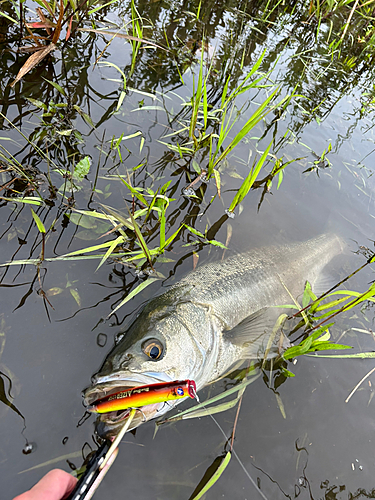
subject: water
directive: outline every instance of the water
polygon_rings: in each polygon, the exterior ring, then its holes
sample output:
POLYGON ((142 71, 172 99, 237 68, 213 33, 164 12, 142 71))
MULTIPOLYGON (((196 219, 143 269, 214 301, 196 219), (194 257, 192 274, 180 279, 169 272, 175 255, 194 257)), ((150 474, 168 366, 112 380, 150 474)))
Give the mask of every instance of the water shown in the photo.
MULTIPOLYGON (((303 240, 332 229, 343 237, 353 252, 361 245, 372 247, 374 206, 372 159, 374 138, 369 90, 372 84, 371 56, 362 53, 360 44, 345 42, 340 61, 327 55, 329 24, 322 24, 316 41, 316 26, 300 23, 307 18, 300 9, 276 10, 266 22, 261 21, 264 5, 205 5, 199 22, 188 12, 196 12, 198 4, 137 3, 141 16, 151 19, 144 36, 160 45, 165 45, 164 31, 177 54, 185 85, 181 83, 172 55, 152 48, 141 49, 132 75, 127 83, 130 88, 119 110, 115 111, 124 85, 119 71, 103 62, 115 64, 129 76, 132 54, 127 40, 117 38, 106 48, 109 37, 79 32, 45 65, 39 66, 13 90, 9 87, 24 59, 9 51, 18 36, 17 28, 1 19, 3 32, 2 85, 1 111, 12 122, 43 149, 52 161, 48 163, 3 119, 1 143, 21 164, 39 168, 39 192, 54 203, 34 208, 47 229, 55 225, 46 238, 45 257, 52 257, 109 241, 109 237, 98 238, 112 226, 92 221, 82 228, 62 215, 71 213, 69 203, 82 210, 100 209, 100 203, 126 213, 132 202, 128 188, 116 177, 147 161, 133 173, 132 185, 155 189, 172 180, 166 195, 173 199, 167 211, 167 238, 184 222, 224 244, 230 235, 228 254, 264 245, 303 240), (300 84, 285 113, 271 114, 256 126, 221 165, 222 199, 217 198, 215 182, 194 185, 198 198, 185 197, 182 192, 197 175, 190 160, 173 153, 162 142, 174 143, 176 137, 162 139, 167 134, 182 128, 185 117, 181 102, 190 98, 193 82, 190 67, 204 27, 213 63, 212 102, 220 102, 224 69, 230 67, 235 84, 267 48, 260 71, 270 72, 269 81, 280 85, 280 99, 300 84), (279 190, 277 177, 259 207, 263 186, 249 193, 231 220, 224 215, 258 151, 263 152, 274 136, 273 154, 285 161, 300 158, 286 167, 279 190), (66 103, 62 118, 40 125, 41 111, 25 99, 66 103), (58 169, 70 169, 87 154, 91 159, 91 170, 84 179, 76 179, 73 191, 58 169), (121 142, 121 160, 110 139, 137 133, 142 132, 143 148, 140 135, 121 142), (68 97, 63 97, 41 77, 61 84, 68 97), (61 193, 51 198, 46 173, 61 193), (331 166, 319 158, 331 142, 333 150, 326 155, 331 166), (90 116, 97 128, 93 129, 74 106, 90 116), (64 136, 61 131, 78 130, 82 137, 64 136), (354 54, 358 58, 352 68, 345 61, 354 54), (103 50, 107 49, 93 71, 92 66, 103 50), (141 109, 146 106, 157 106, 163 109, 141 109), (139 92, 153 93, 155 99, 139 92)), ((164 275, 106 321, 111 310, 140 283, 137 270, 109 260, 97 270, 98 260, 59 261, 1 269, 0 366, 2 384, 1 401, 13 403, 13 408, 1 403, 0 464, 4 499, 25 491, 52 467, 79 468, 90 448, 95 448, 92 417, 86 422, 80 394, 112 345, 114 336, 125 327, 141 304, 176 281, 193 268, 194 252, 199 255, 198 264, 222 258, 223 249, 198 243, 196 236, 183 229, 165 256, 172 261, 155 263, 156 270, 164 275), (32 443, 32 453, 21 453, 27 442, 32 443)), ((300 498, 329 499, 374 498, 374 468, 373 377, 368 378, 347 404, 344 400, 362 377, 374 367, 372 361, 305 358, 288 367, 297 375, 276 387, 287 417, 283 417, 279 402, 262 378, 248 388, 242 401, 234 447, 243 465, 267 499, 300 498)), ((121 447, 119 456, 94 498, 189 498, 211 463, 223 453, 225 442, 220 430, 209 417, 161 427, 154 438, 154 423, 141 426, 134 436, 129 433, 121 447)), ((28 205, 1 202, 0 245, 1 262, 39 257, 43 245, 28 205)), ((340 316, 331 332, 336 340, 346 331, 341 341, 362 350, 373 350, 372 308, 340 316), (357 332, 350 328, 368 329, 369 334, 357 332)), ((206 498, 261 499, 234 456, 222 477, 206 498)), ((234 129, 235 133, 271 91, 266 89, 242 94, 236 102, 243 115, 234 129)), ((332 262, 333 277, 340 278, 365 262, 362 256, 349 252, 332 262)), ((130 6, 123 3, 94 15, 96 22, 129 20, 130 6)), ((374 275, 369 266, 348 285, 351 290, 365 290, 374 275)), ((216 417, 226 436, 231 434, 236 410, 231 410, 216 417)), ((146 240, 151 249, 159 245, 159 224, 151 218, 146 240)), ((206 167, 206 152, 199 152, 194 159, 201 168, 206 167)), ((345 17, 332 16, 334 34, 345 17)), ((29 196, 26 183, 9 186, 29 196)), ((2 166, 1 185, 13 180, 2 166)), ((227 380, 217 383, 215 389, 224 390, 227 380)), ((0 194, 16 195, 4 189, 0 194)))

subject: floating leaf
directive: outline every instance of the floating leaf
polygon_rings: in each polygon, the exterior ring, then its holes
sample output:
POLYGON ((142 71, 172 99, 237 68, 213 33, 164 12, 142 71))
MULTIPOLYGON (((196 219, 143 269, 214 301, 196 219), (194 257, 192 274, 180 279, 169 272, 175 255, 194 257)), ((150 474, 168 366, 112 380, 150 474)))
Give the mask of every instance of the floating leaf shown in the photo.
POLYGON ((86 156, 78 162, 74 168, 74 171, 73 176, 81 180, 87 175, 88 175, 90 168, 91 164, 91 160, 89 156, 86 156))
POLYGON ((72 214, 67 214, 67 216, 70 220, 73 223, 79 226, 83 227, 87 229, 95 229, 97 226, 97 222, 95 219, 74 213, 70 213, 72 214))
POLYGON ((81 299, 79 293, 76 289, 72 288, 69 288, 69 290, 72 296, 76 302, 79 307, 81 307, 81 299))

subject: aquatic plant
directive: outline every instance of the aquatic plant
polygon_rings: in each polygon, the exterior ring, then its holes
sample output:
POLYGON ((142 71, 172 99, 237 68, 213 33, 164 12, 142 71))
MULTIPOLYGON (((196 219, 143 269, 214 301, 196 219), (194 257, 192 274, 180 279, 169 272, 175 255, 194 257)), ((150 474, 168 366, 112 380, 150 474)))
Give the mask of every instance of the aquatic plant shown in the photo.
MULTIPOLYGON (((0 14, 15 23, 19 22, 21 34, 24 26, 29 34, 27 38, 32 40, 32 44, 24 48, 28 53, 32 53, 20 69, 15 79, 10 85, 13 86, 35 67, 43 61, 50 53, 56 49, 65 25, 65 41, 66 43, 84 17, 102 9, 104 5, 94 6, 99 3, 98 0, 84 1, 78 2, 75 0, 61 0, 58 2, 54 0, 32 0, 37 6, 35 11, 40 20, 38 21, 29 23, 25 21, 25 6, 24 1, 20 0, 18 9, 16 0, 11 0, 11 4, 15 7, 18 19, 14 19, 4 12, 0 10, 0 14), (32 30, 44 30, 47 36, 42 36, 32 30)), ((117 0, 111 0, 105 4, 108 6, 117 0)))

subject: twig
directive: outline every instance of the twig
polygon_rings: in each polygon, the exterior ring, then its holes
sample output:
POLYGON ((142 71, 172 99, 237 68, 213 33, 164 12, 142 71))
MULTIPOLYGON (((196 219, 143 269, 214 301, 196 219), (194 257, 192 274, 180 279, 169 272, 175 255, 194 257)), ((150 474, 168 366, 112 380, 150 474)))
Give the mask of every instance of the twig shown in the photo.
POLYGON ((324 293, 313 302, 297 312, 287 319, 291 319, 302 313, 304 311, 326 296, 338 287, 340 286, 360 271, 369 264, 372 263, 375 257, 374 253, 365 263, 353 272, 338 283, 328 290, 328 291, 324 293))
POLYGON ((230 452, 232 452, 233 448, 235 433, 239 415, 240 410, 243 397, 243 394, 242 394, 239 400, 239 401, 236 414, 231 437, 230 452))
POLYGON ((347 403, 350 399, 352 396, 363 382, 374 372, 375 372, 375 367, 367 373, 359 382, 354 388, 346 399, 345 402, 347 403))
POLYGON ((111 445, 106 455, 105 459, 101 465, 99 470, 103 470, 103 469, 107 463, 113 453, 120 443, 120 442, 130 426, 130 425, 137 410, 134 408, 132 408, 129 414, 129 417, 111 445))

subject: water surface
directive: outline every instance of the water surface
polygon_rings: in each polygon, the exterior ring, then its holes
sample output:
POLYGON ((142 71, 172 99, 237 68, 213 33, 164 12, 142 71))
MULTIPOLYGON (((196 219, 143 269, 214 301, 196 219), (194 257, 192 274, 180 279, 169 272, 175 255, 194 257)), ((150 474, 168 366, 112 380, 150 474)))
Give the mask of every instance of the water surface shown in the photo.
MULTIPOLYGON (((100 237, 111 228, 107 223, 78 226, 66 217, 72 213, 69 204, 80 210, 99 209, 101 203, 126 213, 132 202, 128 188, 117 178, 144 162, 132 175, 132 185, 155 190, 170 180, 167 196, 174 199, 167 210, 167 238, 184 222, 222 243, 229 241, 227 255, 264 245, 301 241, 327 231, 337 232, 346 241, 348 252, 331 262, 329 279, 339 279, 364 263, 364 257, 354 253, 360 245, 372 248, 374 207, 372 171, 373 135, 370 91, 373 83, 372 60, 356 42, 344 42, 341 55, 328 56, 328 45, 345 19, 340 13, 317 29, 302 7, 278 8, 268 17, 262 2, 247 4, 205 4, 197 21, 198 2, 140 2, 136 5, 145 22, 145 37, 165 47, 166 35, 174 54, 150 47, 141 48, 131 77, 131 47, 125 39, 115 38, 93 33, 78 32, 52 58, 29 74, 12 90, 9 86, 26 58, 13 52, 19 38, 18 28, 2 19, 2 124, 1 143, 3 156, 14 157, 21 165, 39 169, 39 191, 47 203, 34 209, 49 231, 44 251, 49 258, 104 242, 112 236, 100 237), (163 143, 175 144, 176 136, 162 137, 181 128, 189 113, 182 103, 191 97, 203 32, 214 71, 210 84, 212 104, 220 102, 224 82, 230 73, 234 89, 265 50, 259 72, 268 73, 268 88, 246 92, 236 100, 242 115, 233 129, 233 136, 276 86, 280 85, 280 99, 295 90, 296 95, 281 115, 273 112, 260 122, 220 166, 223 196, 219 200, 214 180, 197 188, 195 199, 183 196, 182 191, 196 176, 191 157, 181 158, 163 143), (256 155, 262 153, 273 138, 272 158, 299 159, 286 167, 279 189, 277 177, 267 193, 262 186, 249 192, 233 220, 224 215, 256 155), (41 125, 41 111, 28 98, 69 104, 61 119, 52 119, 41 125), (91 158, 91 171, 72 188, 63 173, 87 155, 91 158), (106 62, 116 65, 128 76, 126 97, 116 112, 123 85, 120 73, 106 62), (139 132, 143 135, 121 141, 121 159, 110 140, 139 132), (20 135, 19 130, 46 153, 48 162, 20 135), (66 98, 45 80, 55 81, 65 89, 66 98), (314 164, 331 143, 332 149, 324 162, 314 164), (60 192, 51 197, 47 176, 60 192), (89 115, 96 128, 92 127, 73 105, 89 115), (70 129, 80 132, 77 136, 60 134, 70 129)), ((53 466, 69 470, 80 467, 90 448, 96 449, 92 417, 85 421, 80 394, 112 345, 115 334, 124 329, 143 302, 168 288, 194 267, 193 252, 199 255, 198 264, 223 258, 223 249, 208 245, 184 228, 166 254, 168 262, 156 262, 155 269, 165 277, 149 286, 109 320, 104 320, 115 306, 144 279, 123 263, 110 260, 97 270, 98 260, 59 261, 1 268, 0 367, 2 385, 0 459, 4 499, 25 491, 53 466), (26 441, 34 444, 33 454, 22 454, 26 441)), ((207 498, 261 499, 247 475, 251 475, 265 498, 337 499, 374 498, 374 437, 372 376, 366 381, 347 404, 344 400, 363 376, 373 368, 372 360, 336 360, 305 357, 289 367, 297 376, 287 380, 275 377, 270 388, 265 376, 249 386, 243 398, 234 446, 242 465, 233 457, 221 480, 207 493, 207 498)), ((213 460, 224 452, 225 440, 214 420, 207 418, 162 426, 154 437, 154 423, 141 426, 134 435, 127 435, 115 464, 95 495, 97 499, 125 497, 188 499, 213 460)), ((41 238, 28 205, 0 200, 2 216, 0 226, 1 262, 40 257, 41 238)), ((333 337, 360 350, 374 350, 372 308, 342 315, 331 330, 333 337)), ((94 15, 98 28, 129 21, 129 2, 120 2, 94 15)), ((347 285, 351 290, 364 291, 374 276, 369 266, 347 285)), ((229 437, 237 409, 218 415, 217 422, 229 437)), ((4 197, 34 195, 24 183, 1 190, 4 197)), ((152 249, 159 244, 159 226, 155 218, 149 221, 148 244, 152 249)), ((207 165, 205 149, 193 158, 202 169, 207 165)), ((11 180, 5 161, 0 173, 2 186, 11 180)), ((224 378, 213 390, 224 390, 229 382, 224 378)), ((357 38, 354 21, 350 40, 357 38)), ((264 175, 273 169, 270 161, 264 175)))

